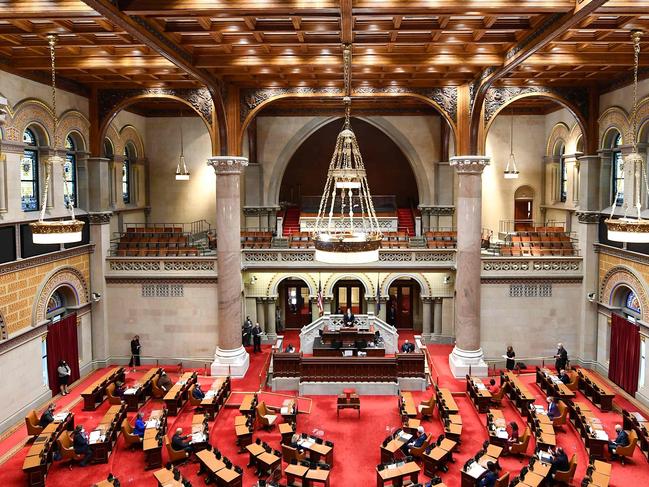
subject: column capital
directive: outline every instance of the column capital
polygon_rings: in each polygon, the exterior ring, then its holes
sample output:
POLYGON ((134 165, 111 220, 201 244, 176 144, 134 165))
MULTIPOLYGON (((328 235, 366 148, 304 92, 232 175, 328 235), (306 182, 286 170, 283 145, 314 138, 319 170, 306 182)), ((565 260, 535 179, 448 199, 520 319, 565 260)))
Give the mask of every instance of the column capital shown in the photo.
POLYGON ((578 221, 583 224, 600 224, 601 213, 593 211, 577 211, 576 214, 578 221))
POLYGON ((248 165, 248 158, 237 156, 216 156, 208 158, 207 163, 209 165, 214 169, 216 175, 238 175, 242 173, 244 167, 248 165))
POLYGON ((88 213, 88 216, 90 225, 102 225, 110 223, 110 219, 113 213, 109 211, 105 212, 94 212, 88 213))
POLYGON ((423 303, 424 303, 428 304, 433 303, 436 298, 429 296, 422 296, 421 298, 423 303))
POLYGON ((458 174, 482 174, 486 166, 490 164, 490 157, 484 156, 457 156, 450 158, 450 165, 455 168, 458 174))

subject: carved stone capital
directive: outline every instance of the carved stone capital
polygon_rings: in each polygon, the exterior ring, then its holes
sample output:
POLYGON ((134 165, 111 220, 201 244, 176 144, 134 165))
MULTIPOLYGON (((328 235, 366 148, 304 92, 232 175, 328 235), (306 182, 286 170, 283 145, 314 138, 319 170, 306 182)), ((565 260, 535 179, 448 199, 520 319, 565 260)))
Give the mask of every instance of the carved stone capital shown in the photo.
POLYGON ((111 216, 112 216, 112 212, 109 211, 105 212, 98 212, 88 213, 89 223, 92 225, 100 225, 109 224, 111 216))
POLYGON ((429 211, 430 215, 437 216, 451 216, 453 215, 455 211, 455 207, 453 206, 434 206, 429 208, 429 211))
POLYGON ((17 154, 22 155, 24 152, 25 144, 21 142, 12 141, 8 140, 4 140, 2 143, 2 152, 6 154, 17 154))
POLYGON ((248 165, 248 158, 237 156, 216 156, 208 158, 207 164, 211 166, 214 170, 216 175, 231 175, 235 174, 238 175, 242 173, 244 167, 248 165))
POLYGON ((486 166, 490 164, 490 158, 486 156, 458 156, 450 158, 450 165, 455 168, 458 174, 482 174, 486 166))
POLYGON ((422 296, 424 297, 421 297, 423 303, 426 304, 432 304, 436 298, 427 296, 422 296))
POLYGON ((599 224, 601 215, 599 212, 581 211, 577 211, 576 213, 579 223, 586 224, 599 224))

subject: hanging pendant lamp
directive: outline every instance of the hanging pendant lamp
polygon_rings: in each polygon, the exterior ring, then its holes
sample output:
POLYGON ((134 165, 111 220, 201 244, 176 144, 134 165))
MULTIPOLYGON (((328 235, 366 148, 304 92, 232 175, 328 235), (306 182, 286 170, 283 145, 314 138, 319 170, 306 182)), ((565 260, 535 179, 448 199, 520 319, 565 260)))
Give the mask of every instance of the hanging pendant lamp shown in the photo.
MULTIPOLYGON (((62 168, 65 191, 69 195, 68 183, 65 174, 65 159, 55 153, 54 155, 49 157, 45 170, 46 174, 44 191, 42 196, 40 216, 38 222, 30 223, 34 244, 59 244, 79 242, 82 238, 82 230, 85 222, 75 219, 74 208, 74 203, 70 197, 67 206, 70 215, 70 220, 54 221, 44 221, 52 168, 58 165, 62 168)), ((58 124, 56 101, 55 50, 57 38, 54 34, 47 37, 50 49, 52 80, 52 106, 54 121, 54 128, 55 134, 58 124)), ((55 138, 54 148, 59 147, 55 138)))
POLYGON ((175 180, 190 180, 190 174, 187 168, 184 156, 183 126, 182 125, 182 109, 180 115, 180 154, 175 176, 175 180))
POLYGON ((511 116, 510 131, 510 153, 508 161, 506 167, 504 171, 504 179, 517 179, 519 176, 519 172, 517 168, 515 159, 513 146, 514 142, 513 140, 514 124, 514 111, 512 106, 511 116))
POLYGON ((619 188, 617 191, 612 206, 610 217, 605 221, 608 231, 608 240, 627 243, 649 243, 649 220, 642 218, 641 213, 642 208, 641 195, 641 182, 645 185, 649 194, 649 187, 643 157, 638 151, 638 92, 638 75, 641 31, 633 31, 631 35, 634 49, 634 80, 632 126, 632 152, 625 157, 623 164, 633 168, 633 172, 635 200, 635 206, 637 213, 637 218, 626 216, 629 206, 625 201, 624 208, 624 214, 622 218, 615 219, 614 214, 619 195, 619 188))

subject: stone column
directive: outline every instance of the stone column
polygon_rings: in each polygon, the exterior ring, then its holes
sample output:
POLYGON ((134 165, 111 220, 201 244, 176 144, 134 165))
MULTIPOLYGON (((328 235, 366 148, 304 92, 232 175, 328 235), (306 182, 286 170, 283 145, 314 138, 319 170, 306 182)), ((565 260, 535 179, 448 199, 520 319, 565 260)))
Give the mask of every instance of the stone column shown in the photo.
POLYGON ((327 313, 332 314, 333 301, 333 297, 323 297, 323 301, 324 313, 327 313))
POLYGON ((377 317, 383 321, 387 322, 387 298, 382 296, 379 299, 380 303, 380 307, 379 312, 377 317))
POLYGON ((469 373, 478 376, 487 376, 488 368, 483 359, 483 352, 480 346, 480 303, 481 235, 482 187, 482 174, 490 159, 484 156, 460 156, 451 158, 450 164, 455 167, 458 175, 458 193, 456 209, 457 229, 456 277, 455 281, 456 297, 456 306, 455 347, 449 357, 449 365, 454 376, 460 378, 469 373))
POLYGON ((433 333, 438 336, 442 334, 442 302, 443 304, 442 298, 435 298, 434 302, 433 317, 433 333))
POLYGON ((88 211, 100 211, 113 206, 111 184, 109 184, 112 179, 110 175, 110 160, 106 158, 90 157, 86 160, 87 170, 88 206, 88 211))
POLYGON ((272 297, 267 299, 266 320, 266 324, 265 331, 267 336, 270 341, 274 341, 277 337, 276 328, 276 298, 272 297))
POLYGON ((263 298, 256 298, 256 322, 259 322, 263 330, 264 328, 265 330, 264 309, 264 302, 263 298))
MULTIPOLYGON (((2 152, 2 142, 0 139, 0 213, 6 213, 8 210, 7 182, 6 159, 2 152)), ((6 98, 0 96, 0 129, 5 123, 5 118, 7 102, 6 98)))
POLYGON ((216 232, 218 240, 217 257, 218 282, 217 305, 218 343, 215 354, 215 359, 211 366, 211 375, 244 377, 249 365, 249 355, 242 345, 241 329, 242 323, 242 295, 241 246, 240 239, 241 217, 240 179, 244 168, 248 162, 245 157, 216 156, 208 159, 208 164, 212 166, 216 175, 216 232))
POLYGON ((422 338, 425 344, 431 342, 432 334, 431 335, 432 308, 433 298, 429 297, 422 297, 423 308, 422 309, 422 338))
MULTIPOLYGON (((109 344, 109 320, 108 313, 109 305, 105 274, 106 259, 110 249, 110 224, 111 212, 104 212, 89 213, 90 233, 90 240, 95 246, 95 250, 90 256, 90 291, 99 295, 98 299, 92 299, 92 320, 91 324, 92 336, 92 360, 99 368, 108 365, 108 359, 111 355, 109 344)), ((132 329, 133 334, 138 334, 140 330, 132 329)), ((143 336, 144 341, 147 337, 143 336)))

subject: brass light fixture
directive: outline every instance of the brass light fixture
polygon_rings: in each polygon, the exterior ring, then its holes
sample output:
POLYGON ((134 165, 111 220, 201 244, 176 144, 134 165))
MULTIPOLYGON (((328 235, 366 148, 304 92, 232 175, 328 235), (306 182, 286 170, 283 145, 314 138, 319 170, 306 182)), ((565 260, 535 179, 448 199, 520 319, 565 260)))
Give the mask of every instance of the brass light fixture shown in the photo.
POLYGON ((182 127, 183 118, 181 109, 180 114, 180 154, 175 176, 175 180, 190 180, 190 174, 187 168, 184 156, 183 125, 182 127))
POLYGON ((517 179, 519 176, 519 172, 517 168, 515 159, 513 146, 514 142, 513 140, 514 136, 514 111, 513 106, 511 112, 510 135, 510 153, 508 161, 506 167, 504 171, 504 179, 517 179))
POLYGON ((641 213, 642 206, 641 199, 641 182, 649 190, 643 157, 638 152, 638 119, 637 115, 638 107, 638 75, 641 31, 632 31, 631 35, 634 49, 634 80, 632 126, 632 152, 626 156, 623 164, 633 168, 634 192, 635 206, 637 213, 637 218, 627 217, 627 212, 630 206, 625 201, 624 206, 624 216, 615 220, 614 215, 619 196, 619 188, 617 191, 612 206, 610 217, 605 221, 608 231, 608 239, 613 241, 631 243, 649 243, 649 220, 642 218, 641 213))
POLYGON ((343 48, 344 93, 345 119, 343 127, 337 138, 335 149, 330 163, 315 225, 314 240, 316 250, 315 259, 321 262, 340 264, 357 264, 377 261, 382 237, 366 177, 366 172, 358 144, 350 123, 351 97, 351 45, 345 44, 343 48))
MULTIPOLYGON (((74 203, 71 198, 66 205, 72 219, 59 221, 44 221, 47 202, 47 197, 51 180, 51 168, 59 165, 63 172, 65 194, 69 194, 67 179, 65 175, 65 160, 56 153, 49 158, 44 170, 46 174, 44 191, 42 196, 40 216, 38 222, 30 223, 34 244, 58 244, 78 242, 82 239, 82 230, 85 222, 76 219, 74 212, 74 203)), ((55 47, 58 38, 54 35, 47 35, 50 51, 52 79, 52 106, 55 132, 58 125, 56 98, 55 55, 55 47)), ((53 147, 58 147, 56 139, 53 147)))

